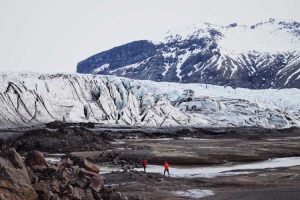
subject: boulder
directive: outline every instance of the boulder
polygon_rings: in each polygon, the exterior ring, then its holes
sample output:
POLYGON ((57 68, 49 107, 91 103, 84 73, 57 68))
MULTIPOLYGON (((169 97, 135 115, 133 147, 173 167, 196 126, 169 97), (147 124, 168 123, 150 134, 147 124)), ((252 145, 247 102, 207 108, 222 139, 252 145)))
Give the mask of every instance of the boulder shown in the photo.
POLYGON ((38 197, 31 184, 31 180, 24 164, 19 154, 13 149, 8 149, 0 151, 0 200, 36 200, 38 197))
POLYGON ((64 167, 72 167, 74 164, 73 160, 71 158, 67 157, 65 159, 64 157, 61 161, 60 160, 57 164, 59 168, 64 167))
POLYGON ((79 187, 85 189, 87 188, 89 184, 89 180, 87 178, 83 177, 80 178, 75 181, 74 185, 79 187))
POLYGON ((37 199, 42 200, 60 200, 59 196, 52 191, 51 192, 52 188, 50 186, 51 183, 48 181, 44 181, 42 180, 34 184, 34 188, 37 193, 39 198, 37 199))
POLYGON ((88 187, 85 191, 85 200, 95 200, 94 196, 91 189, 89 188, 88 187))
POLYGON ((88 178, 93 176, 97 175, 97 173, 90 171, 84 168, 80 168, 79 170, 79 174, 88 178))
POLYGON ((98 167, 92 162, 84 158, 79 157, 75 155, 69 155, 71 160, 75 163, 74 164, 86 169, 89 171, 96 173, 99 173, 100 171, 98 167))
POLYGON ((98 175, 96 175, 91 178, 90 177, 89 183, 90 181, 89 186, 89 187, 95 191, 95 192, 99 192, 100 191, 104 188, 105 178, 103 176, 96 174, 98 175))
POLYGON ((38 182, 38 177, 34 171, 29 167, 27 166, 26 168, 30 178, 31 183, 33 184, 37 182, 38 182))
POLYGON ((52 191, 55 193, 60 193, 60 185, 59 181, 55 180, 52 181, 50 186, 52 191))
POLYGON ((40 194, 48 194, 50 190, 50 185, 46 182, 42 180, 39 181, 33 185, 35 191, 40 194))
POLYGON ((44 157, 42 153, 38 151, 32 150, 34 151, 31 151, 27 154, 25 162, 28 166, 34 169, 43 169, 48 167, 49 166, 44 157))
POLYGON ((85 199, 84 196, 85 198, 85 194, 84 190, 78 187, 74 187, 70 186, 70 189, 72 193, 72 196, 76 199, 81 200, 85 199))
POLYGON ((86 159, 84 159, 83 162, 84 166, 83 167, 90 171, 97 173, 101 172, 100 171, 98 167, 93 163, 89 161, 86 159))
POLYGON ((58 170, 55 176, 56 176, 57 179, 61 181, 68 182, 70 181, 72 177, 72 173, 69 168, 62 168, 58 170))
POLYGON ((112 193, 110 199, 111 200, 127 200, 127 197, 121 193, 119 192, 114 192, 116 193, 112 193))

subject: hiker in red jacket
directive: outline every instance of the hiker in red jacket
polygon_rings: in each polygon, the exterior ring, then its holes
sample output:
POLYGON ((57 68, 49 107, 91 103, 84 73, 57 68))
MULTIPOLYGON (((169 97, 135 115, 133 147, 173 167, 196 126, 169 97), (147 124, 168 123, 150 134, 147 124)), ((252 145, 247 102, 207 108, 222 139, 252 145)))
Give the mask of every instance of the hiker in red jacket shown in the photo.
POLYGON ((146 169, 148 162, 145 158, 142 162, 142 165, 144 169, 144 172, 146 172, 146 169))
POLYGON ((168 174, 168 176, 170 176, 169 169, 169 165, 167 161, 165 161, 164 166, 164 175, 165 177, 165 172, 169 173, 168 174))

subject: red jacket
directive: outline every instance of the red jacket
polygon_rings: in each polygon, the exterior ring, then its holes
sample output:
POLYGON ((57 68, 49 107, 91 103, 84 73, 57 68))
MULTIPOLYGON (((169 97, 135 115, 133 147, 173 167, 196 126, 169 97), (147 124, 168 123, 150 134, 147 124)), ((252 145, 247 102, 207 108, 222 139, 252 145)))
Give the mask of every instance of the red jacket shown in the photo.
POLYGON ((142 162, 142 166, 145 167, 147 166, 148 162, 147 160, 143 160, 142 162))
POLYGON ((169 164, 166 162, 165 161, 164 168, 166 170, 170 169, 169 168, 169 164))

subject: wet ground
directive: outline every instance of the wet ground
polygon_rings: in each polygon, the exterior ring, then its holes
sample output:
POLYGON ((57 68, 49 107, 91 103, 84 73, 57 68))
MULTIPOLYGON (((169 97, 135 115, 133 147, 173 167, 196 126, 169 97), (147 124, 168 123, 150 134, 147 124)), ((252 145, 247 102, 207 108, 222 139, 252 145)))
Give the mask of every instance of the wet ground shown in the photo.
MULTIPOLYGON (((300 137, 295 136, 278 138, 276 137, 268 136, 265 138, 253 139, 238 138, 222 139, 193 138, 131 139, 119 140, 114 144, 127 145, 137 150, 132 150, 126 151, 126 147, 119 155, 119 159, 130 160, 137 160, 143 157, 148 158, 150 163, 146 173, 156 173, 148 175, 121 173, 110 173, 106 174, 108 180, 118 180, 110 184, 124 183, 117 186, 118 190, 131 193, 151 199, 165 199, 169 198, 188 199, 264 199, 299 199, 300 195, 300 159, 299 155, 300 145, 300 137), (170 170, 171 178, 162 176, 163 170, 162 164, 164 160, 168 160, 171 166, 170 170), (124 180, 119 180, 123 175, 126 180, 135 180, 127 182, 124 180)), ((105 171, 121 171, 114 166, 114 168, 109 168, 105 171)), ((134 169, 141 172, 141 168, 134 169)))
POLYGON ((21 129, 0 130, 3 141, 3 146, 11 146, 16 148, 25 155, 28 150, 35 149, 45 152, 48 159, 53 162, 67 154, 80 157, 84 157, 98 163, 102 173, 107 179, 107 184, 112 186, 117 191, 131 199, 228 199, 265 199, 300 199, 300 129, 294 128, 282 130, 273 130, 247 127, 243 128, 195 128, 191 127, 161 128, 117 127, 104 127, 100 125, 84 124, 49 124, 51 125, 21 129), (163 169, 162 165, 164 161, 169 161, 171 177, 162 176, 163 169), (142 172, 140 164, 143 158, 148 158, 149 165, 146 173, 142 172))

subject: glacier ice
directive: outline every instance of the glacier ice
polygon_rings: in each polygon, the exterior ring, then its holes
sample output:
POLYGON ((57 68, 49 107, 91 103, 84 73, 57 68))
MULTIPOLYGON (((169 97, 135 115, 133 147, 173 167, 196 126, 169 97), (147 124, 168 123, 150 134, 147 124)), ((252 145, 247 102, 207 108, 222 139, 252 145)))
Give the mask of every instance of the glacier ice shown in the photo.
POLYGON ((11 73, 1 72, 0 77, 0 128, 23 126, 45 123, 57 120, 69 122, 90 122, 111 125, 150 126, 255 126, 270 128, 282 128, 300 125, 300 89, 287 89, 277 90, 273 89, 263 90, 255 90, 199 84, 185 84, 134 80, 114 76, 96 75, 62 74, 11 73))

